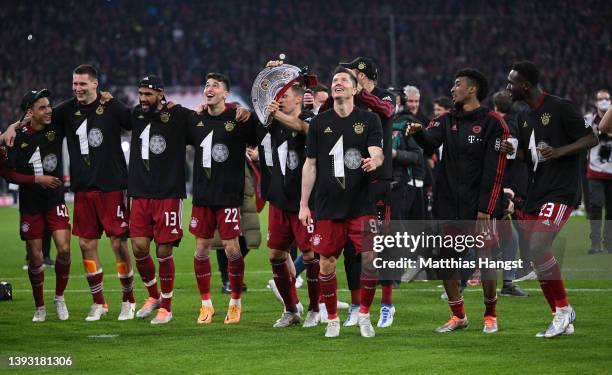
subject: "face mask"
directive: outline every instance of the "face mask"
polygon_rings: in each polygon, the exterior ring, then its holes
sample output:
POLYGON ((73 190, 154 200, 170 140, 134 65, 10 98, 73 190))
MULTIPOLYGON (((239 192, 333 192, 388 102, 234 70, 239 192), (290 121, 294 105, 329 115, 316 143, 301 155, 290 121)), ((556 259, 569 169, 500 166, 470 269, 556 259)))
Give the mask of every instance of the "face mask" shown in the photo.
POLYGON ((599 111, 605 112, 609 109, 610 105, 610 100, 608 99, 597 100, 597 107, 599 111))

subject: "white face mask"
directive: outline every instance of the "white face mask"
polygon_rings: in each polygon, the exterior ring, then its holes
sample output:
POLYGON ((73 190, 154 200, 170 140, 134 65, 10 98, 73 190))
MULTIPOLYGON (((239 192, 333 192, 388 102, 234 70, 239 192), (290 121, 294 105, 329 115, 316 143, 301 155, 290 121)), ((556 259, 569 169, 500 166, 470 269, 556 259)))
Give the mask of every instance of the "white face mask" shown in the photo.
POLYGON ((599 111, 605 112, 609 109, 610 105, 610 100, 608 99, 602 99, 597 101, 597 107, 599 111))

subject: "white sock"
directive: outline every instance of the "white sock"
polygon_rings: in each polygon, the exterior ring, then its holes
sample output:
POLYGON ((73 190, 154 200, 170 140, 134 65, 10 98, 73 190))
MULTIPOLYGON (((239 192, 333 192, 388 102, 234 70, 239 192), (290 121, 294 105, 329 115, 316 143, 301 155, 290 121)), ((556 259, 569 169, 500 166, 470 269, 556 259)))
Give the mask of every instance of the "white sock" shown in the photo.
POLYGON ((241 303, 240 299, 233 299, 233 297, 230 301, 230 306, 233 305, 237 305, 235 306, 241 307, 241 303))
POLYGON ((211 299, 206 299, 208 300, 202 300, 201 303, 202 306, 207 306, 211 307, 213 306, 212 303, 211 299))
POLYGON ((57 296, 56 294, 55 299, 59 301, 64 301, 64 296, 57 296))

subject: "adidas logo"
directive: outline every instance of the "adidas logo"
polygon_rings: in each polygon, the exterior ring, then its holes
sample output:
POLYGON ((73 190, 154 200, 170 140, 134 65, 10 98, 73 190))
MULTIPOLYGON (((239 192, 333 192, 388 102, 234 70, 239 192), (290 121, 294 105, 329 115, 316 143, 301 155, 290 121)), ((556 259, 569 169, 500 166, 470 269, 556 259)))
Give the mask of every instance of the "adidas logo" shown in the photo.
POLYGON ((384 101, 392 101, 392 98, 390 96, 386 96, 381 99, 384 101))
POLYGON ((20 147, 23 148, 27 147, 29 145, 27 143, 23 142, 20 147))
POLYGON ((328 126, 324 131, 324 133, 332 133, 332 129, 328 126))
POLYGON ((550 221, 547 219, 543 221, 542 224, 545 225, 550 226, 550 221))
POLYGON ((126 222, 122 222, 120 226, 121 228, 128 227, 128 224, 126 222))
POLYGON ((171 234, 178 234, 178 232, 176 228, 174 228, 171 232, 171 234))
POLYGON ((74 115, 77 116, 81 116, 81 114, 80 110, 77 110, 74 115))
POLYGON ((522 126, 524 128, 528 127, 528 125, 526 121, 525 120, 522 126))
POLYGON ((144 117, 142 114, 137 117, 139 119, 144 119, 144 117))
POLYGON ((199 121, 196 126, 199 127, 203 127, 204 125, 202 121, 199 121))
POLYGON ((234 230, 240 230, 240 228, 238 224, 237 223, 233 229, 234 230))

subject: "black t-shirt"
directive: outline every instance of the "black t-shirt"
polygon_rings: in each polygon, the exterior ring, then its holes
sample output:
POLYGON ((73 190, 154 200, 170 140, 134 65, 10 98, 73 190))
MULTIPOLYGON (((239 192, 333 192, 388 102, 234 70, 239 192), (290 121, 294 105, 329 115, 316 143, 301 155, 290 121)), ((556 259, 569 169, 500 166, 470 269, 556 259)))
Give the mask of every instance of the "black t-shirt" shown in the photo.
POLYGON ((185 198, 185 152, 188 122, 195 112, 178 105, 168 108, 164 106, 160 112, 142 112, 140 104, 133 109, 131 117, 132 125, 131 145, 129 169, 128 193, 130 197, 159 199, 170 198, 185 198))
MULTIPOLYGON (((291 212, 298 212, 301 193, 301 183, 302 169, 306 155, 305 147, 306 145, 306 136, 298 132, 288 129, 278 121, 274 120, 267 129, 271 137, 271 142, 270 146, 273 159, 270 187, 268 194, 268 200, 280 209, 291 212)), ((310 123, 314 115, 309 112, 302 112, 299 116, 300 120, 310 123)))
POLYGON ((196 151, 193 170, 193 204, 200 206, 242 206, 244 197, 246 146, 256 144, 254 116, 244 123, 237 123, 235 119, 236 115, 236 109, 226 109, 223 113, 217 116, 212 116, 207 113, 191 115, 188 127, 188 138, 189 144, 193 145, 196 151))
POLYGON ((83 191, 113 191, 126 189, 127 184, 127 166, 121 146, 121 129, 130 130, 130 110, 121 102, 115 99, 101 105, 98 97, 94 102, 87 105, 82 105, 74 98, 62 103, 54 109, 53 116, 55 122, 64 127, 66 135, 70 161, 71 189, 76 192, 83 191))
POLYGON ((371 177, 361 169, 363 158, 369 157, 368 146, 382 147, 382 130, 380 119, 374 114, 356 107, 348 117, 342 118, 332 109, 318 115, 311 122, 307 138, 307 157, 316 159, 317 173, 315 195, 315 215, 317 219, 323 219, 342 220, 376 213, 375 202, 368 193, 368 188, 371 177))
POLYGON ((521 113, 518 122, 520 133, 520 148, 525 149, 525 159, 529 164, 530 177, 524 211, 529 213, 539 210, 542 205, 549 202, 561 203, 569 205, 575 205, 580 182, 579 175, 579 155, 572 155, 554 160, 539 161, 535 172, 533 171, 534 163, 531 156, 530 148, 544 142, 554 148, 565 146, 589 134, 592 130, 575 106, 570 101, 548 94, 544 92, 533 110, 521 113))
POLYGON ((270 188, 272 169, 274 164, 273 163, 271 140, 271 135, 263 126, 256 126, 257 145, 259 158, 258 162, 260 174, 260 193, 263 200, 268 200, 268 196, 270 188))
MULTIPOLYGON (((43 175, 48 175, 63 179, 62 153, 62 146, 64 135, 63 127, 53 123, 37 131, 28 126, 18 129, 13 148, 9 148, 9 165, 19 173, 36 176, 43 175)), ((20 185, 19 194, 19 200, 20 212, 31 214, 46 212, 56 206, 64 203, 64 190, 63 185, 54 189, 46 189, 36 183, 26 185, 20 185)))

